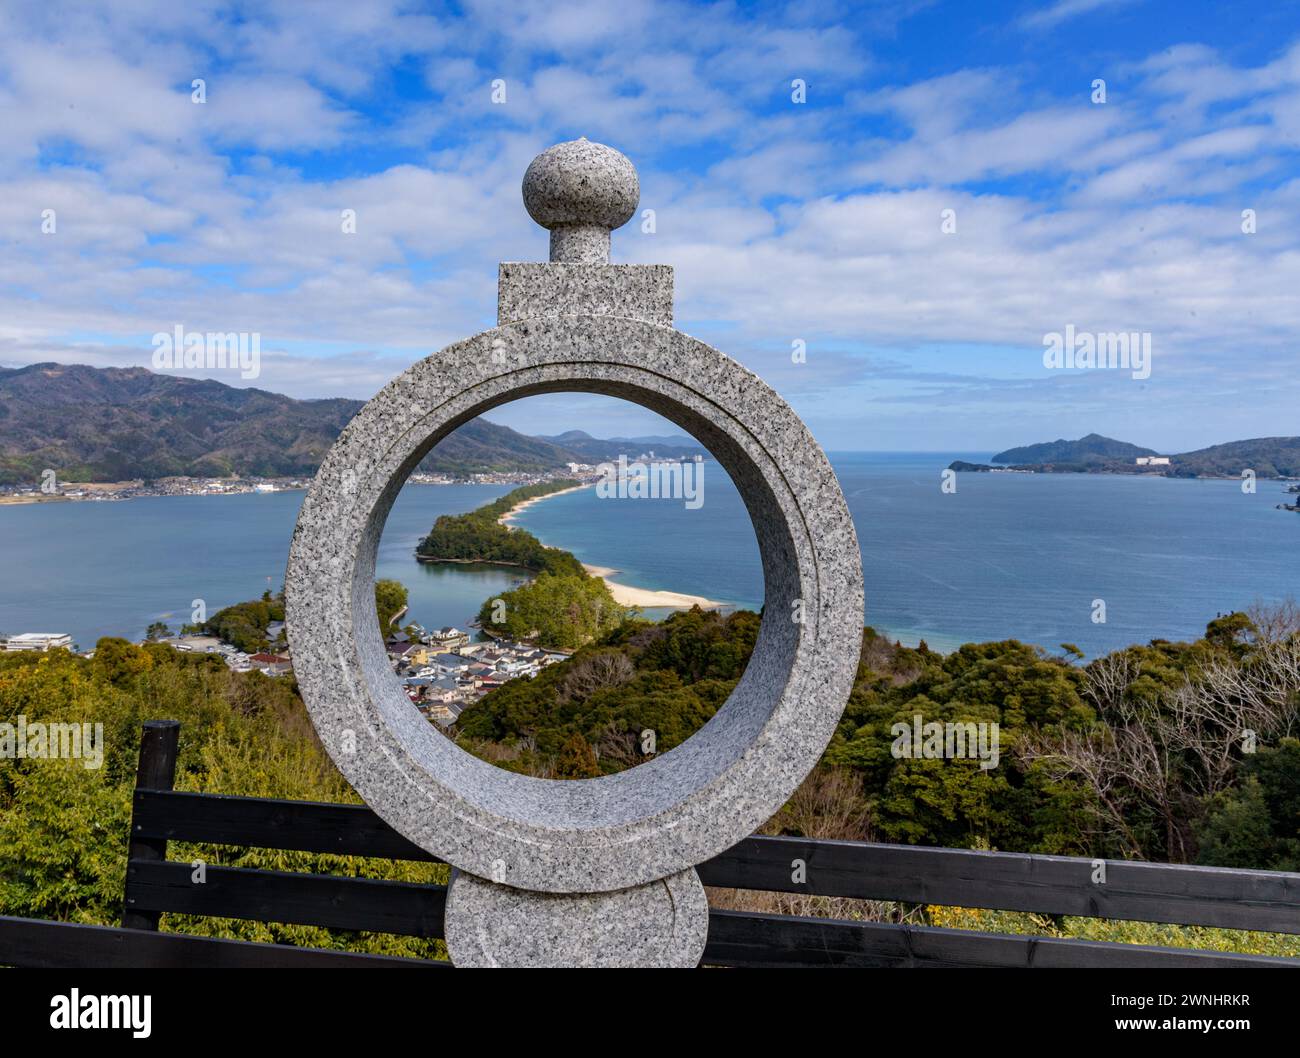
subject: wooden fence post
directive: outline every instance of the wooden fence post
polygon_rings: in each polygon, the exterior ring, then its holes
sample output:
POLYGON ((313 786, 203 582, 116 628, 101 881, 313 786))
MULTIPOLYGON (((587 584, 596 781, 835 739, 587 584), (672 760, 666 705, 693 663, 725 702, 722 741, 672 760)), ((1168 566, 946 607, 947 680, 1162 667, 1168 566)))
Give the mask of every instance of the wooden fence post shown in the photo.
MULTIPOLYGON (((172 790, 174 783, 180 722, 172 720, 146 721, 143 725, 135 789, 172 790)), ((160 861, 167 859, 167 839, 140 838, 137 834, 134 805, 130 839, 128 844, 127 891, 130 892, 131 860, 160 861)), ((132 899, 124 894, 122 924, 124 928, 158 931, 161 912, 155 911, 136 911, 131 907, 132 899)))

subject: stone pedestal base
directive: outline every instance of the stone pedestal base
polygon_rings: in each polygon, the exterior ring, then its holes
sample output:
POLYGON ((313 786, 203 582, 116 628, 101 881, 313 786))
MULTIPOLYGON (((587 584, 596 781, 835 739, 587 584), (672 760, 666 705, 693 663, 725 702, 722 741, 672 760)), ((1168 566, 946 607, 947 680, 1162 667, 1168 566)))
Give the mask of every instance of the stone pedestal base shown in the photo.
POLYGON ((654 882, 624 890, 583 894, 541 893, 500 885, 461 871, 454 871, 447 896, 444 935, 453 963, 459 967, 696 967, 702 958, 708 931, 708 907, 702 883, 693 868, 654 882))

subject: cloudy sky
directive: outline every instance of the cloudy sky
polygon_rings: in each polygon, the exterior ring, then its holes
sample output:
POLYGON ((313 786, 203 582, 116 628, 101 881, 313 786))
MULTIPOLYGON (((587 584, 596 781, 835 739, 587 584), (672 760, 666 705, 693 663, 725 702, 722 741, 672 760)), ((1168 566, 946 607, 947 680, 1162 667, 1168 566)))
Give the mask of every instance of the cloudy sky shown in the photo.
MULTIPOLYGON (((1227 5, 1189 0, 696 4, 634 0, 433 6, 368 0, 257 4, 124 0, 97 5, 6 1, 0 16, 0 364, 148 365, 157 331, 257 331, 264 351, 260 387, 301 397, 367 396, 421 355, 494 324, 497 261, 545 259, 548 237, 524 213, 518 187, 528 160, 551 143, 584 135, 620 148, 636 163, 655 232, 632 223, 614 235, 614 261, 668 263, 676 268, 678 326, 742 360, 793 403, 826 448, 980 451, 1095 431, 1172 452, 1239 438, 1300 433, 1296 335, 1300 329, 1300 7, 1263 0, 1227 5), (1149 379, 1121 370, 1050 370, 1043 365, 1044 336, 1072 325, 1078 332, 1147 331, 1154 351, 1149 379), (791 362, 792 342, 806 342, 806 363, 791 362), (345 209, 356 211, 356 233, 341 231, 345 209)), ((492 417, 533 432, 652 433, 663 424, 591 398, 555 398, 500 410, 492 417)))

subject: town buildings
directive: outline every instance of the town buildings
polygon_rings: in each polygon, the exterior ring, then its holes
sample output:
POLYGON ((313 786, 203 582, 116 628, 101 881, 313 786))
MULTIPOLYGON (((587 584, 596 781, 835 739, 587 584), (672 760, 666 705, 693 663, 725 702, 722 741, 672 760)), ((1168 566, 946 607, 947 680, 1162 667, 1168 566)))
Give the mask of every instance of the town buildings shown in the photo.
POLYGON ((427 718, 442 727, 453 725, 465 707, 512 679, 533 677, 544 668, 565 659, 565 654, 541 650, 532 644, 507 640, 492 640, 471 644, 469 634, 454 628, 445 628, 418 637, 423 641, 413 643, 405 633, 395 633, 386 643, 388 655, 408 697, 427 718), (455 643, 454 649, 444 649, 445 645, 455 643))

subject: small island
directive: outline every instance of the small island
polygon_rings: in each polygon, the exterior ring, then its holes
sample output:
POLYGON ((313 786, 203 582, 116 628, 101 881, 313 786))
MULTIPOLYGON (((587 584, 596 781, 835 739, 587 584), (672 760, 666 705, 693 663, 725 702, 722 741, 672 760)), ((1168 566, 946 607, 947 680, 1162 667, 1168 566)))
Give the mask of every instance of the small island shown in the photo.
POLYGON ((486 563, 518 567, 536 574, 535 579, 482 604, 477 623, 488 634, 536 642, 550 648, 575 649, 613 630, 635 614, 634 610, 617 603, 603 579, 591 576, 574 555, 561 549, 548 547, 528 532, 504 524, 505 519, 522 505, 583 486, 578 480, 560 479, 516 488, 493 502, 462 515, 442 515, 417 547, 416 558, 423 562, 486 563))
POLYGON ((1273 437, 1229 442, 1182 454, 1162 455, 1152 450, 1093 433, 1074 441, 1064 439, 1005 450, 991 457, 991 465, 956 460, 947 468, 958 472, 1093 473, 1144 475, 1184 478, 1240 478, 1244 470, 1251 470, 1258 479, 1288 479, 1300 477, 1300 437, 1273 437))
POLYGON ((502 520, 522 504, 580 487, 581 482, 571 479, 559 479, 516 488, 494 501, 465 514, 440 516, 427 536, 416 547, 416 558, 422 562, 445 563, 485 563, 520 567, 532 572, 587 577, 582 565, 570 552, 546 546, 530 533, 504 525, 502 520))

